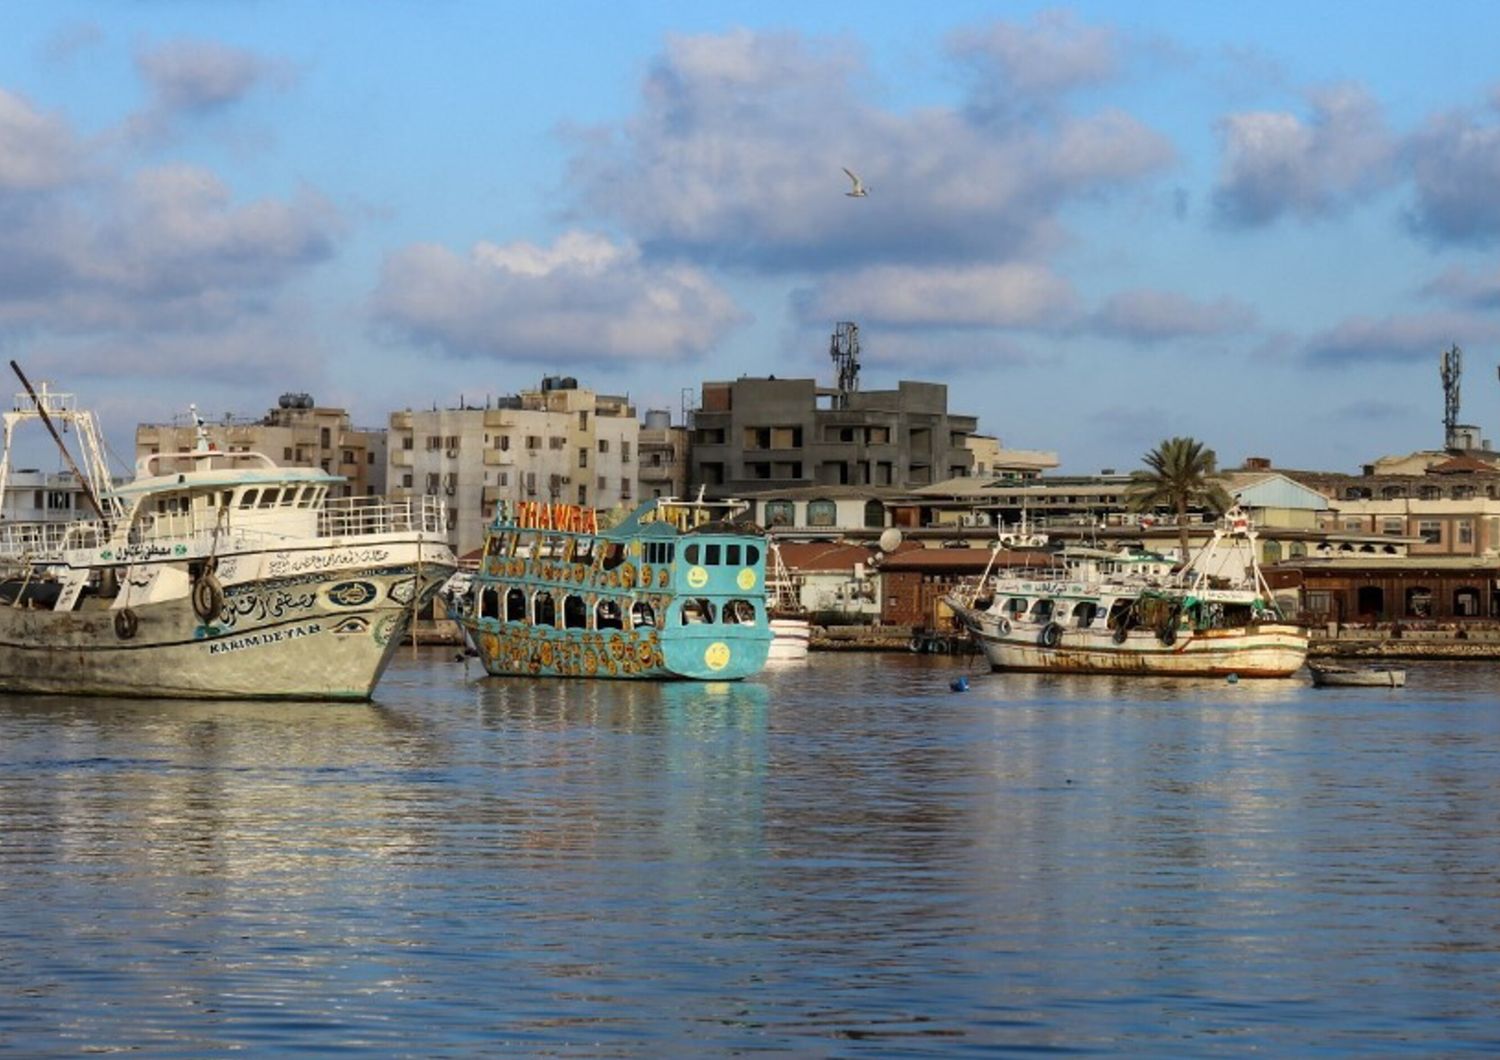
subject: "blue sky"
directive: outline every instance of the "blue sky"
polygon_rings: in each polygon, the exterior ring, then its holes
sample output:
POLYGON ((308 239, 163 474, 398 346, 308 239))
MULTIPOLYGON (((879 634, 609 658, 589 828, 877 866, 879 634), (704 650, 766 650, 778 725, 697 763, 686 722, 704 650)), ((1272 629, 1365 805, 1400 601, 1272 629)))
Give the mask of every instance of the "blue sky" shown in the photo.
POLYGON ((117 451, 136 422, 170 419, 192 401, 209 413, 259 414, 284 391, 306 391, 373 426, 391 410, 514 392, 556 372, 676 413, 684 387, 747 373, 830 377, 827 336, 840 319, 861 324, 866 388, 915 377, 949 382, 951 404, 1015 447, 1056 449, 1069 472, 1131 467, 1161 437, 1191 433, 1213 446, 1226 466, 1259 454, 1282 466, 1340 469, 1441 441, 1438 352, 1455 341, 1466 350, 1463 420, 1500 435, 1500 61, 1492 56, 1500 8, 1471 4, 795 4, 195 3, 180 1, 8 5, 0 38, 0 351, 100 408, 117 451), (872 188, 867 199, 847 198, 846 165, 872 188))

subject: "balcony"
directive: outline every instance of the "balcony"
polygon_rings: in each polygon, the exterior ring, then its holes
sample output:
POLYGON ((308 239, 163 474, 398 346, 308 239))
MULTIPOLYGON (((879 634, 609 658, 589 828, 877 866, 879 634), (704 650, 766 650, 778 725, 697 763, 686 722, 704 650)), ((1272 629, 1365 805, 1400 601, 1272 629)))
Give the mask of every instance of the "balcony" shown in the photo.
POLYGON ((515 462, 515 452, 491 448, 484 450, 483 462, 485 466, 513 466, 515 462))

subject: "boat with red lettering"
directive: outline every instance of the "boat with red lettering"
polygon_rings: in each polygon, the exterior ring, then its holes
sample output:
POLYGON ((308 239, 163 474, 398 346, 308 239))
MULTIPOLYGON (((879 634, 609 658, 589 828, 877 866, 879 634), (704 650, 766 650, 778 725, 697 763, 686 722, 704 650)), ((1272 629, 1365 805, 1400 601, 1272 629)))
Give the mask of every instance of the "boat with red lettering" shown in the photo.
POLYGON ((501 503, 487 532, 481 562, 465 593, 452 602, 451 613, 491 675, 724 680, 748 677, 764 667, 773 634, 768 622, 765 580, 766 541, 758 528, 730 521, 743 509, 734 503, 658 499, 640 506, 615 527, 603 527, 595 510, 571 504, 501 503))
POLYGON ((95 420, 64 394, 36 393, 22 375, 27 391, 4 416, 5 454, 0 461, 0 490, 3 494, 15 426, 36 419, 48 425, 81 483, 93 517, 41 523, 0 522, 0 692, 164 697, 367 700, 416 615, 456 568, 439 499, 399 500, 329 497, 341 478, 315 468, 279 466, 261 453, 213 450, 200 419, 195 450, 151 455, 138 461, 135 480, 116 486, 107 475, 95 420), (55 425, 72 425, 82 451, 81 469, 62 444, 55 425))

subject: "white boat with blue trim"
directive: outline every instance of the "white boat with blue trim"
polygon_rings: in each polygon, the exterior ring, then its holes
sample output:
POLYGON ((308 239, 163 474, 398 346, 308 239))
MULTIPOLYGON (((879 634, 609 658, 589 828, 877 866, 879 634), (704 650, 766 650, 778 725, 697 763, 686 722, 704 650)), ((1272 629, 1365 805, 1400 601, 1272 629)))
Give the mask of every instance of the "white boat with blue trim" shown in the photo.
POLYGON ((5 456, 0 469, 3 490, 14 426, 30 418, 52 423, 73 424, 86 449, 84 473, 73 464, 97 517, 60 522, 0 523, 0 692, 161 697, 368 700, 411 622, 457 566, 445 538, 443 505, 435 498, 385 501, 373 498, 329 498, 341 478, 315 468, 278 466, 264 454, 213 450, 200 420, 196 449, 140 459, 134 481, 113 487, 106 474, 91 413, 73 408, 68 395, 37 394, 28 386, 5 419, 5 456))
POLYGON ((1284 619, 1260 572, 1256 558, 1256 535, 1244 514, 1231 511, 1204 550, 1179 575, 1168 575, 1169 563, 1149 553, 1117 553, 1085 548, 1061 553, 1062 565, 1051 571, 988 572, 972 596, 948 601, 996 670, 1221 677, 1287 677, 1303 667, 1308 652, 1308 630, 1284 619))

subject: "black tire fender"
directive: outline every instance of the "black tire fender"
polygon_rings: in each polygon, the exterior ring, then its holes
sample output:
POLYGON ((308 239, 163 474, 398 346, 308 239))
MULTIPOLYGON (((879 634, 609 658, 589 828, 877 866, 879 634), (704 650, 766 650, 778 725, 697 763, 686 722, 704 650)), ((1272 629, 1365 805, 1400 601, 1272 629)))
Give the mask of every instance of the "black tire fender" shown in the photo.
POLYGON ((198 617, 206 622, 219 615, 224 605, 224 593, 216 575, 211 572, 206 572, 192 585, 191 598, 193 610, 198 617))
POLYGON ((126 607, 117 611, 114 616, 114 627, 117 637, 122 640, 129 640, 134 638, 138 631, 139 624, 138 617, 132 608, 126 607))

